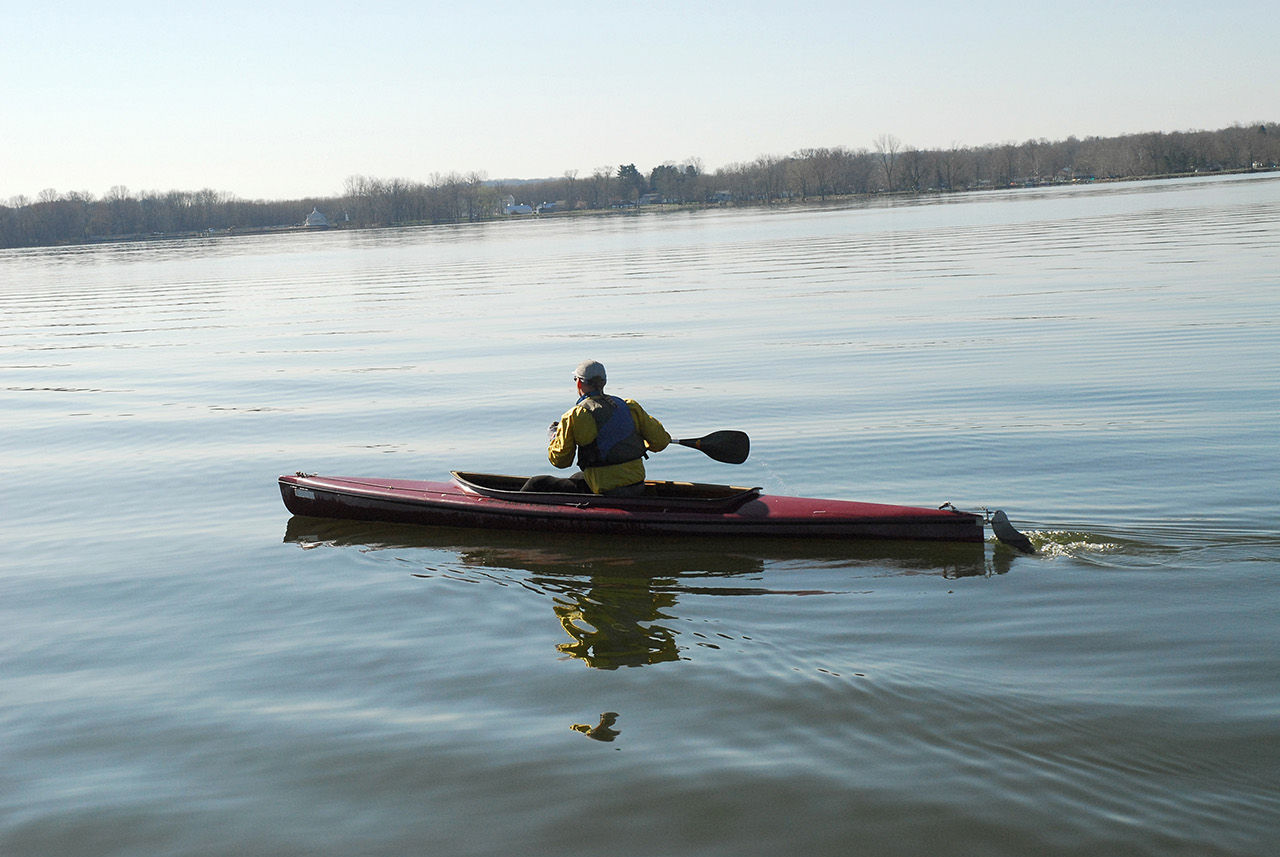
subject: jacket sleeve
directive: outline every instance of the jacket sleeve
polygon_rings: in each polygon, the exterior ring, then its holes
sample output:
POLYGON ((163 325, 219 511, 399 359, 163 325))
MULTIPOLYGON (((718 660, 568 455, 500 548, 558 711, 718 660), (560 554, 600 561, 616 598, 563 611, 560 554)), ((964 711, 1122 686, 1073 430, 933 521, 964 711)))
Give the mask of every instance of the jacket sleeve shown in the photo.
POLYGON ((633 400, 626 400, 631 411, 637 427, 649 450, 656 452, 663 450, 670 444, 672 439, 670 435, 659 421, 648 414, 641 405, 633 400))
POLYGON ((570 467, 574 462, 578 446, 591 443, 595 438, 595 422, 591 416, 575 407, 564 414, 557 423, 548 447, 548 459, 553 466, 561 469, 570 467))

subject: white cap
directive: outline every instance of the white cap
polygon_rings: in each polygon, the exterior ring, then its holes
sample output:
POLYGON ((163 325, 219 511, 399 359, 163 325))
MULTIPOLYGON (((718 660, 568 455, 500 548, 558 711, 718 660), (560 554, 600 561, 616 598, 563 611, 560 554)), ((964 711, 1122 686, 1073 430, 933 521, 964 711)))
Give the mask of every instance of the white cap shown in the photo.
POLYGON ((601 385, 606 384, 606 372, 604 366, 599 362, 592 360, 581 362, 574 372, 574 376, 575 380, 579 380, 595 382, 601 385))

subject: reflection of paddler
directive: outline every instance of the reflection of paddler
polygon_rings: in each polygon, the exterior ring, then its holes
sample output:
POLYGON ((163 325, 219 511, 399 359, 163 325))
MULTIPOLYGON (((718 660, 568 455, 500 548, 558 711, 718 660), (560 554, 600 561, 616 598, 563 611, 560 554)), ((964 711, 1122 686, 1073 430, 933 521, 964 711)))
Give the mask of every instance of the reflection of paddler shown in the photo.
POLYGON ((613 741, 620 732, 612 728, 617 719, 618 714, 614 712, 605 712, 601 714, 599 723, 595 727, 584 724, 572 724, 571 729, 582 733, 595 740, 606 742, 613 741))
POLYGON ((612 582, 594 587, 589 594, 566 593, 567 599, 557 598, 553 609, 563 628, 574 642, 557 644, 558 651, 581 660, 591 667, 601 669, 615 669, 620 666, 637 666, 679 660, 679 652, 674 632, 655 622, 668 617, 661 610, 675 605, 675 595, 668 592, 654 592, 646 581, 620 586, 612 582))

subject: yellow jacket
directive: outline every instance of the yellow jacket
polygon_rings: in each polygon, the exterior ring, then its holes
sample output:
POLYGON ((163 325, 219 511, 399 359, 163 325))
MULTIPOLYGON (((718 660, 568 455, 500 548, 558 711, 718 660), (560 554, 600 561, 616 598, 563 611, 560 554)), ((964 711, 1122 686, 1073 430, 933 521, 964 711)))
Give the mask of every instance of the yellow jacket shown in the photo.
MULTIPOLYGON (((583 405, 578 404, 564 414, 556 425, 548 449, 548 457, 551 464, 558 468, 567 468, 573 464, 578 447, 587 445, 596 440, 598 431, 595 419, 583 405)), ((597 494, 645 480, 645 471, 643 457, 623 463, 582 469, 590 489, 597 494)), ((647 414, 638 403, 630 399, 625 399, 636 427, 648 450, 656 452, 664 449, 671 443, 671 437, 659 421, 647 414)))

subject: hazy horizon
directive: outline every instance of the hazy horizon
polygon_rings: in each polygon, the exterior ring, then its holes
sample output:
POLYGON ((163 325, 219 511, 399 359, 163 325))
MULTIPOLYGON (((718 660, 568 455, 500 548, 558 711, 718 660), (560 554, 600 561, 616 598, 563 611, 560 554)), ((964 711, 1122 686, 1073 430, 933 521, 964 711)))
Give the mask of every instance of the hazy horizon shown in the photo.
POLYGON ((210 188, 249 200, 339 196, 348 175, 426 180, 433 174, 481 172, 489 179, 535 180, 625 163, 699 162, 709 171, 807 147, 869 148, 886 133, 920 149, 1220 128, 1269 118, 1275 111, 1265 83, 1275 72, 1273 14, 1258 2, 1229 2, 1210 17, 1192 3, 1139 3, 1070 15, 1049 3, 920 4, 899 8, 855 2, 652 4, 640 12, 558 0, 535 6, 494 1, 459 9, 395 2, 368 9, 319 0, 307 3, 166 7, 131 2, 69 10, 50 6, 5 8, 9 36, 0 86, 8 114, 0 163, 0 198, 35 197, 45 189, 103 194, 116 185, 139 191, 210 188))

